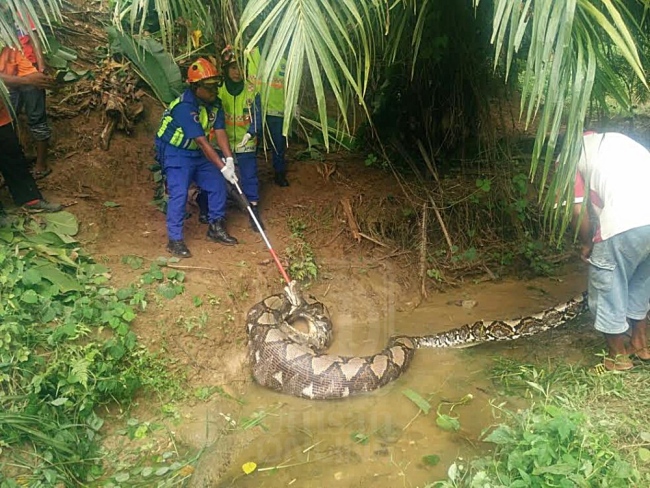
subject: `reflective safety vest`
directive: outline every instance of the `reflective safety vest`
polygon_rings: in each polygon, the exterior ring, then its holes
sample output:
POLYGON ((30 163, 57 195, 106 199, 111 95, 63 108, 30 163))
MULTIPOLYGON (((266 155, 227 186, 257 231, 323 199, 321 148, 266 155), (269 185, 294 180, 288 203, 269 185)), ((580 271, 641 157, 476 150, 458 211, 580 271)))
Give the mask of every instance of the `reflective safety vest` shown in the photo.
POLYGON ((259 48, 255 48, 250 54, 248 58, 248 76, 251 81, 256 84, 258 90, 262 95, 262 106, 263 110, 267 115, 283 117, 284 113, 285 97, 284 98, 286 63, 286 59, 282 58, 278 67, 274 73, 267 90, 262 88, 262 80, 258 78, 258 69, 261 63, 261 56, 259 48))
POLYGON ((198 121, 203 129, 206 137, 209 137, 212 128, 216 119, 220 107, 219 103, 209 107, 197 102, 193 94, 190 90, 186 90, 183 94, 171 102, 163 114, 157 137, 164 142, 176 147, 196 152, 199 148, 194 139, 186 138, 183 130, 179 123, 174 119, 173 112, 174 107, 182 103, 187 103, 191 104, 196 108, 198 115, 198 121))
POLYGON ((254 122, 253 117, 258 116, 255 112, 255 97, 258 95, 254 83, 246 82, 243 90, 239 95, 234 96, 229 93, 225 84, 219 88, 219 97, 222 103, 222 107, 224 111, 226 131, 232 151, 238 153, 255 152, 257 149, 257 137, 252 137, 244 148, 236 148, 254 122))

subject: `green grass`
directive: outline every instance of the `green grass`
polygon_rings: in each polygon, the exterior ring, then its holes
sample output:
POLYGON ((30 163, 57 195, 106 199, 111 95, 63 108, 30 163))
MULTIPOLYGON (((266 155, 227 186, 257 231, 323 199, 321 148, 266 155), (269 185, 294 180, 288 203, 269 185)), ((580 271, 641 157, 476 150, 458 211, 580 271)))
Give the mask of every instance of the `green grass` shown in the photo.
POLYGON ((101 431, 104 421, 98 414, 100 406, 109 405, 129 406, 138 390, 155 391, 162 395, 172 387, 175 380, 165 369, 165 361, 153 355, 139 343, 130 325, 146 304, 146 291, 137 285, 117 290, 109 285, 110 271, 86 255, 74 237, 79 227, 72 213, 61 213, 28 217, 16 216, 10 226, 0 228, 0 399, 0 486, 89 486, 93 481, 111 475, 104 472, 101 447, 101 431))
POLYGON ((428 485, 439 488, 464 487, 478 488, 520 487, 611 487, 650 486, 650 427, 647 420, 650 407, 650 368, 641 366, 630 372, 596 374, 593 369, 563 365, 547 368, 500 359, 494 369, 494 378, 503 388, 506 394, 519 396, 528 400, 529 407, 517 410, 507 406, 506 402, 492 405, 501 423, 484 431, 482 439, 492 447, 492 454, 463 463, 459 460, 450 467, 447 479, 428 485))

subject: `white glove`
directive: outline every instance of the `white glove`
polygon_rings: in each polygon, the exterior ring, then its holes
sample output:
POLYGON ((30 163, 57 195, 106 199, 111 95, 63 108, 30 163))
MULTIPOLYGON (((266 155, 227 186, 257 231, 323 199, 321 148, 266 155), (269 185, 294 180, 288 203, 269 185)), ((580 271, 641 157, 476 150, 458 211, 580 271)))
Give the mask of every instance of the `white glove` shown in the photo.
POLYGON ((235 147, 238 149, 241 149, 245 147, 250 140, 251 140, 253 136, 249 133, 246 133, 239 144, 235 147))
POLYGON ((234 185, 238 183, 238 179, 235 170, 234 163, 231 158, 227 158, 230 159, 230 165, 227 161, 222 169, 221 167, 221 172, 227 181, 234 185))
POLYGON ((227 157, 226 159, 222 158, 222 160, 226 166, 227 166, 231 167, 234 172, 235 168, 234 157, 227 157))

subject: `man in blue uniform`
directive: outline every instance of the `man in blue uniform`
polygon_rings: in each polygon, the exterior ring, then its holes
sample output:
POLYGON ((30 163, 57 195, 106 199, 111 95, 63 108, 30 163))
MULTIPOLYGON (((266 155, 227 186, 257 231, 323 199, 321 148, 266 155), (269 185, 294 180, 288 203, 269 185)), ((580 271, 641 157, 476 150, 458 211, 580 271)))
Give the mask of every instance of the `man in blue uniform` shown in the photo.
POLYGON ((191 86, 172 102, 164 113, 156 138, 157 156, 167 180, 168 202, 167 211, 168 251, 175 256, 186 258, 192 256, 183 239, 183 227, 188 190, 192 180, 207 194, 209 212, 207 237, 212 241, 227 245, 237 244, 237 240, 228 234, 225 227, 226 189, 226 180, 233 184, 237 183, 234 162, 225 130, 224 114, 216 92, 223 81, 216 67, 205 58, 198 58, 189 68, 187 81, 191 86), (225 158, 221 158, 207 140, 212 130, 225 158))

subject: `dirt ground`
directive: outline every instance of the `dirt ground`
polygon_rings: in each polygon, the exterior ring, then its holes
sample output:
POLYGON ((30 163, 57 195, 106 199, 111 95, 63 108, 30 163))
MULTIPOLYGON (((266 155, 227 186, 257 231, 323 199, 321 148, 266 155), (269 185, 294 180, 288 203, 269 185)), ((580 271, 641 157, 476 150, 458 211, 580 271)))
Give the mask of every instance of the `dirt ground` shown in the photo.
MULTIPOLYGON (((190 486, 216 486, 237 455, 254 440, 263 444, 274 441, 258 431, 241 431, 234 435, 226 417, 243 415, 245 408, 227 398, 243 398, 252 386, 247 362, 244 317, 249 307, 266 296, 281 291, 282 280, 260 236, 249 228, 248 217, 237 208, 229 208, 226 225, 241 243, 233 247, 220 246, 205 239, 206 226, 198 223, 197 209, 190 205, 184 233, 194 257, 172 264, 185 273, 185 292, 170 301, 152 292, 146 311, 138 316, 133 326, 139 338, 152 352, 161 353, 185 379, 183 387, 188 392, 217 387, 223 392, 204 403, 193 398, 174 407, 175 414, 168 426, 175 443, 195 451, 210 445, 198 463, 190 486)), ((346 200, 380 208, 388 194, 399 194, 400 189, 390 173, 365 166, 361 156, 328 154, 323 162, 295 160, 295 153, 303 147, 293 143, 288 155, 290 188, 274 186, 269 155, 259 154, 262 214, 270 240, 286 267, 288 246, 293 242, 289 222, 300 220, 305 224, 305 240, 312 246, 320 276, 308 291, 326 303, 337 328, 353 328, 356 323, 376 324, 421 305, 419 286, 417 252, 401 249, 392 244, 367 239, 355 240, 341 202, 346 200)), ((163 106, 146 98, 144 115, 131 134, 115 133, 108 151, 100 150, 98 137, 104 122, 97 112, 52 121, 55 135, 51 152, 52 174, 39 183, 47 199, 65 204, 80 222, 79 241, 96 260, 111 267, 113 285, 119 287, 138 282, 157 257, 167 257, 164 215, 152 205, 153 137, 163 106), (125 261, 126 256, 141 258, 144 266, 134 269, 125 261)), ((432 293, 432 301, 443 309, 434 327, 440 330, 459 325, 471 316, 452 317, 454 305, 444 306, 449 301, 478 298, 485 304, 497 299, 486 311, 494 317, 535 311, 542 302, 535 298, 520 309, 511 290, 504 297, 487 289, 466 288, 462 285, 444 294, 432 293)), ((118 414, 105 430, 105 447, 112 452, 131 453, 120 458, 122 465, 141 454, 118 431, 124 419, 118 414)), ((163 399, 141 399, 129 416, 154 419, 163 399)), ((378 332, 365 326, 366 339, 354 340, 372 350, 390 331, 378 332)), ((150 452, 169 450, 170 436, 154 436, 144 445, 150 452)), ((544 297, 544 306, 569 297, 568 290, 560 297, 544 297)), ((569 291, 574 294, 582 285, 574 280, 569 291)), ((426 317, 418 323, 431 322, 426 317)))
MULTIPOLYGON (((259 168, 262 214, 270 241, 286 267, 286 248, 293 242, 288 222, 298 220, 305 224, 305 240, 313 247, 320 278, 309 290, 314 295, 327 298, 328 306, 338 315, 370 318, 377 315, 379 306, 390 293, 402 307, 414 306, 419 295, 412 279, 412 256, 387 245, 379 245, 365 239, 359 242, 353 239, 340 203, 343 198, 369 201, 399 190, 390 174, 366 167, 361 160, 349 155, 330 154, 324 162, 296 161, 293 155, 298 149, 292 147, 288 154, 290 188, 281 188, 273 184, 269 153, 259 155, 259 168)), ((96 111, 70 118, 52 120, 55 135, 51 151, 52 174, 38 183, 48 199, 62 203, 76 216, 80 224, 79 240, 97 260, 110 266, 115 286, 125 286, 136 281, 159 256, 167 257, 165 217, 152 203, 154 186, 150 167, 153 163, 153 138, 163 107, 151 99, 145 99, 145 113, 130 136, 116 131, 108 151, 99 148, 98 137, 104 122, 96 111), (135 270, 123 262, 124 256, 137 256, 144 260, 144 268, 135 270), (119 206, 105 206, 106 201, 119 206)), ((242 319, 249 307, 263 297, 281 290, 282 280, 260 235, 250 229, 247 215, 237 208, 228 207, 227 228, 241 243, 229 248, 205 239, 206 226, 197 222, 198 209, 190 205, 187 210, 193 215, 185 223, 185 239, 194 256, 176 264, 186 274, 184 295, 170 301, 151 303, 148 312, 136 324, 137 334, 150 345, 157 348, 164 339, 168 353, 179 359, 178 367, 190 369, 189 380, 198 384, 247 377, 239 362, 228 367, 223 365, 215 351, 234 348, 241 357, 246 339, 242 319), (189 325, 179 325, 200 315, 192 300, 195 296, 212 303, 207 333, 199 341, 187 340, 189 325), (216 328, 211 326, 214 321, 220 322, 216 328)))
MULTIPOLYGON (((185 222, 185 239, 194 257, 172 265, 185 274, 185 292, 169 301, 152 291, 146 311, 140 314, 133 325, 140 341, 153 352, 162 354, 185 379, 183 387, 188 393, 203 388, 219 387, 222 394, 212 397, 208 403, 191 399, 178 406, 169 427, 175 441, 165 436, 154 437, 157 444, 142 445, 153 452, 167 449, 172 441, 196 450, 212 445, 199 462, 191 486, 214 486, 240 450, 260 434, 249 430, 232 437, 227 416, 237 417, 245 409, 228 397, 242 398, 252 386, 247 362, 244 317, 250 307, 269 294, 281 292, 283 282, 260 236, 249 228, 248 217, 237 208, 228 209, 227 228, 241 243, 229 248, 206 240, 206 226, 199 224, 197 208, 188 206, 191 217, 185 222)), ((400 186, 389 172, 364 165, 364 155, 327 153, 322 161, 299 161, 296 154, 305 147, 293 142, 288 152, 290 188, 274 186, 269 153, 259 155, 260 205, 268 236, 284 265, 288 265, 287 248, 295 243, 290 224, 299 220, 305 225, 304 238, 313 250, 319 276, 308 291, 327 304, 336 328, 352 328, 356 323, 374 324, 421 306, 418 251, 405 249, 392 242, 366 236, 357 241, 342 202, 351 202, 352 208, 373 208, 380 217, 389 195, 400 196, 400 186)), ((101 150, 99 136, 105 122, 99 110, 85 111, 73 118, 52 118, 54 137, 50 154, 53 173, 38 183, 48 199, 65 204, 80 222, 79 240, 86 251, 111 268, 113 286, 120 287, 140 283, 142 276, 159 257, 169 257, 165 249, 167 239, 164 215, 152 204, 154 184, 150 167, 154 162, 153 138, 164 107, 148 95, 144 97, 144 113, 130 134, 116 132, 107 151, 101 150), (127 261, 128 256, 142 259, 143 266, 135 269, 127 261)), ((538 299, 530 300, 524 311, 517 306, 519 299, 467 288, 461 277, 448 295, 432 292, 432 299, 439 307, 450 300, 477 299, 483 304, 498 299, 487 311, 494 318, 509 318, 511 313, 536 312, 538 299)), ((151 419, 165 400, 141 398, 130 415, 151 419)), ((105 447, 114 452, 125 451, 125 438, 107 427, 105 431, 105 447)), ((461 315, 452 320, 447 307, 435 326, 440 330, 455 327, 471 317, 461 315)), ((75 89, 72 85, 49 99, 50 106, 57 105, 75 89)), ((370 339, 357 342, 373 348, 378 335, 366 326, 370 339)), ((106 424, 118 428, 123 422, 122 412, 112 412, 116 418, 106 424)), ((545 298, 544 305, 569 296, 545 298)), ((126 464, 134 454, 127 454, 119 461, 126 464)), ((583 285, 573 283, 572 294, 583 285)))

